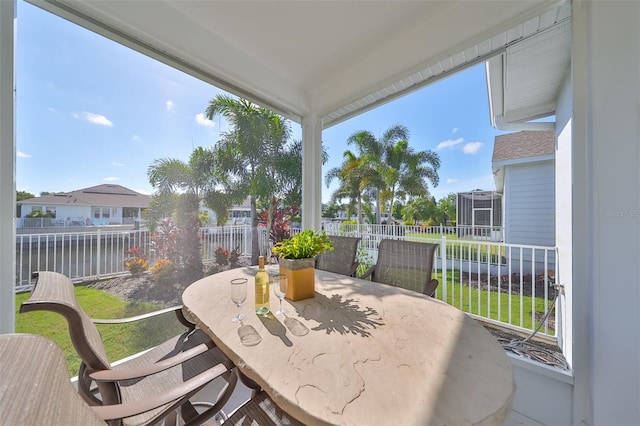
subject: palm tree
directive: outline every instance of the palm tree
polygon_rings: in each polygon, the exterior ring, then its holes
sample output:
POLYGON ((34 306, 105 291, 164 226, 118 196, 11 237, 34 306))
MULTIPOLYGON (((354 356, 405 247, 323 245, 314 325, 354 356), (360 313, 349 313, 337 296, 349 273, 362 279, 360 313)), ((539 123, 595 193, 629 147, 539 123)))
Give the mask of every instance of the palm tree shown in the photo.
POLYGON ((162 218, 169 216, 174 216, 178 227, 181 231, 179 239, 181 259, 172 259, 178 267, 181 262, 186 281, 192 281, 202 277, 202 261, 198 233, 200 223, 198 214, 200 201, 206 188, 212 186, 214 182, 206 166, 211 160, 210 152, 201 147, 192 152, 189 163, 185 163, 180 160, 167 158, 155 160, 149 167, 147 173, 150 184, 157 190, 146 213, 147 225, 153 231, 162 218))
POLYGON ((381 205, 388 205, 387 211, 390 218, 396 198, 404 198, 408 196, 428 196, 428 182, 437 187, 439 180, 437 170, 440 165, 439 155, 432 151, 417 151, 410 147, 408 141, 410 131, 403 125, 394 125, 385 131, 378 140, 370 131, 359 131, 350 136, 346 142, 350 145, 355 145, 362 160, 363 166, 362 175, 363 179, 362 186, 374 189, 377 193, 376 211, 378 219, 381 215, 381 205))
POLYGON ((441 164, 438 154, 432 151, 416 151, 410 147, 408 140, 400 140, 394 144, 385 146, 383 157, 383 163, 379 166, 385 185, 385 190, 388 194, 389 204, 389 218, 393 211, 394 203, 398 197, 404 199, 408 196, 429 196, 428 181, 436 187, 439 181, 437 170, 441 164))
POLYGON ((224 116, 230 123, 231 129, 223 134, 213 150, 216 163, 216 173, 222 182, 226 192, 232 198, 237 198, 241 194, 248 194, 250 199, 252 226, 252 264, 257 264, 259 253, 256 204, 258 198, 265 200, 271 206, 279 187, 278 161, 282 159, 290 134, 289 126, 283 118, 266 109, 259 107, 244 99, 234 99, 226 95, 219 95, 210 101, 206 111, 207 118, 212 119, 218 114, 224 116))
POLYGON ((364 170, 362 166, 362 159, 358 157, 348 149, 343 154, 344 159, 341 165, 333 168, 328 171, 325 177, 327 188, 334 179, 339 179, 340 185, 333 195, 332 199, 343 198, 349 198, 352 204, 357 204, 357 217, 358 223, 362 223, 362 210, 363 176, 364 170))

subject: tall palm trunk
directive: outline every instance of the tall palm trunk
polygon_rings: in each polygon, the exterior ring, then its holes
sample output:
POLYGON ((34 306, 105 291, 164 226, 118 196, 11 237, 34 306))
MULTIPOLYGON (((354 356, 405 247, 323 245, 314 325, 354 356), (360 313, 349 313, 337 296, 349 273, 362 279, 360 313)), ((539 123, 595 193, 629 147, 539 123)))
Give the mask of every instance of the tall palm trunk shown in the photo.
POLYGON ((256 200, 254 196, 250 196, 251 221, 252 225, 251 232, 251 239, 252 243, 251 252, 251 265, 258 265, 259 249, 259 245, 257 224, 258 222, 257 213, 256 200))

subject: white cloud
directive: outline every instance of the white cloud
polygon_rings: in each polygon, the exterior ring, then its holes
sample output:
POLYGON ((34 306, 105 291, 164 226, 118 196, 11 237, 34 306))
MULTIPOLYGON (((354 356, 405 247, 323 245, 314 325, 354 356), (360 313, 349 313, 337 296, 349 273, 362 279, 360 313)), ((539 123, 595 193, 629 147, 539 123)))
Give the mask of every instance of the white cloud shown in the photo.
POLYGON ((166 107, 167 111, 172 112, 175 110, 174 104, 173 101, 169 100, 167 100, 166 103, 166 107))
POLYGON ((89 112, 83 112, 79 113, 73 113, 74 118, 84 120, 90 123, 109 127, 113 127, 113 123, 109 119, 103 115, 96 114, 89 112))
POLYGON ((31 158, 31 155, 18 150, 17 150, 16 154, 18 158, 31 158))
POLYGON ((195 116, 195 120, 197 124, 202 125, 208 127, 214 127, 215 125, 214 121, 207 119, 203 113, 200 113, 195 116))
POLYGON ((118 177, 107 177, 102 180, 110 182, 120 180, 120 178, 118 177))
POLYGON ((447 148, 452 148, 457 145, 461 144, 464 140, 465 139, 461 137, 454 140, 450 139, 447 140, 439 143, 436 149, 441 150, 447 148))
POLYGON ((463 150, 464 154, 476 154, 478 151, 483 145, 483 143, 479 142, 472 142, 464 145, 463 150))
POLYGON ((456 178, 447 178, 446 181, 447 184, 451 184, 456 182, 459 180, 456 178))
POLYGON ((131 139, 132 141, 137 142, 141 142, 142 140, 142 139, 139 135, 135 134, 131 137, 131 139))
POLYGON ((114 166, 118 167, 122 167, 125 165, 122 163, 116 162, 112 162, 111 165, 114 166))
POLYGON ((451 133, 453 134, 457 133, 458 129, 457 127, 456 127, 452 129, 451 133))

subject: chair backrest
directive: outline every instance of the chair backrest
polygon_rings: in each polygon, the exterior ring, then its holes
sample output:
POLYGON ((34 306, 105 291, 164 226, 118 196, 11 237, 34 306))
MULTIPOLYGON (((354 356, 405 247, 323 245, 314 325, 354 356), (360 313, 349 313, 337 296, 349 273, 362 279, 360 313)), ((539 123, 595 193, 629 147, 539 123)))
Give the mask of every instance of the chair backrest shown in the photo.
POLYGON ((329 236, 334 246, 334 250, 325 252, 319 255, 316 259, 315 268, 341 274, 351 276, 355 274, 358 264, 356 261, 357 249, 361 238, 357 237, 335 236, 329 236))
POLYGON ((374 281, 408 289, 430 295, 436 290, 432 283, 432 276, 434 257, 438 244, 400 240, 384 239, 379 243, 378 252, 378 259, 371 277, 374 281))
POLYGON ((68 322, 70 336, 74 346, 90 373, 94 371, 107 369, 111 368, 101 336, 96 326, 78 303, 74 291, 74 286, 69 278, 61 274, 53 272, 41 271, 34 274, 36 280, 29 299, 21 304, 20 313, 31 311, 40 310, 56 312, 63 316, 68 322))

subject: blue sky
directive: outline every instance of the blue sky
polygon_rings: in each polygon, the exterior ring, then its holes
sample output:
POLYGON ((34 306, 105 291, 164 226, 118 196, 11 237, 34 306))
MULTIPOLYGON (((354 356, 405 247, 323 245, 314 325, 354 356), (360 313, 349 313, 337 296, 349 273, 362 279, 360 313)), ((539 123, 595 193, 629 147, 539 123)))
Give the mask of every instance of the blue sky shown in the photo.
MULTIPOLYGON (((223 91, 63 20, 22 1, 18 1, 17 68, 17 189, 33 193, 70 191, 104 183, 114 183, 145 193, 153 192, 146 175, 147 168, 156 158, 187 159, 194 148, 212 146, 227 127, 223 120, 206 121, 203 114, 210 99, 223 91)), ((452 192, 494 188, 491 172, 491 159, 494 136, 502 133, 490 127, 484 68, 479 65, 393 102, 325 130, 322 137, 331 157, 323 172, 341 163, 347 138, 356 131, 367 130, 378 136, 394 124, 404 124, 410 131, 409 143, 416 149, 432 149, 441 157, 440 183, 431 193, 438 199, 452 192)), ((323 201, 328 200, 335 184, 327 190, 323 179, 323 201)), ((294 123, 292 129, 295 138, 300 138, 300 126, 294 123)))

